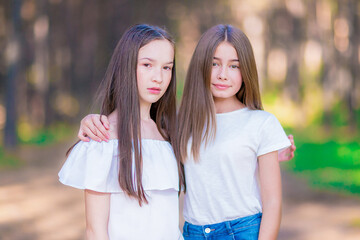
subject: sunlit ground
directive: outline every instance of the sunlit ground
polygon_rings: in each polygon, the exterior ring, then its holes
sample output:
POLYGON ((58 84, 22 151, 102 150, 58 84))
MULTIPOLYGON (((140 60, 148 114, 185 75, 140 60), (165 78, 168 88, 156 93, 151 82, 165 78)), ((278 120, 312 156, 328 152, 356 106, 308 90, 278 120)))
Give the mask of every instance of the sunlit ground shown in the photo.
MULTIPOLYGON (((84 239, 84 231, 85 225, 83 195, 81 191, 64 186, 58 183, 57 173, 64 160, 64 153, 71 142, 58 145, 51 145, 44 147, 21 147, 21 158, 25 160, 20 168, 0 172, 0 240, 29 240, 84 239)), ((307 182, 302 178, 297 177, 285 170, 286 166, 282 163, 283 171, 283 188, 284 203, 282 224, 279 237, 280 240, 315 240, 319 239, 334 240, 358 240, 360 235, 360 197, 334 193, 309 188, 307 182)))
POLYGON ((279 239, 288 240, 316 240, 320 239, 333 240, 351 240, 360 239, 360 197, 349 196, 348 194, 340 194, 317 189, 309 188, 308 183, 302 178, 295 177, 287 171, 283 171, 283 215, 279 239))
POLYGON ((85 225, 84 216, 83 193, 80 191, 65 187, 58 183, 57 172, 64 156, 64 146, 59 147, 51 146, 45 149, 39 148, 40 153, 31 153, 28 148, 23 151, 24 156, 29 154, 34 156, 29 156, 28 160, 34 162, 26 164, 34 165, 22 170, 12 170, 5 172, 1 172, 0 187, 0 239, 8 240, 19 239, 63 239, 82 239, 85 225), (33 159, 37 156, 47 157, 43 159, 33 159))

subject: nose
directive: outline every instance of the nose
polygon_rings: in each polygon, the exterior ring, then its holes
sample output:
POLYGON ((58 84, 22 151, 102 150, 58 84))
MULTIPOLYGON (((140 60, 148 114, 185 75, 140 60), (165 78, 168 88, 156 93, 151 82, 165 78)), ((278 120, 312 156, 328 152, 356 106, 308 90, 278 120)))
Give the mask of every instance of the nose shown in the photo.
POLYGON ((163 82, 162 69, 155 69, 152 77, 152 81, 160 84, 161 83, 163 82))
POLYGON ((222 80, 226 80, 228 79, 227 76, 227 70, 226 66, 224 66, 220 68, 219 69, 218 79, 222 80))

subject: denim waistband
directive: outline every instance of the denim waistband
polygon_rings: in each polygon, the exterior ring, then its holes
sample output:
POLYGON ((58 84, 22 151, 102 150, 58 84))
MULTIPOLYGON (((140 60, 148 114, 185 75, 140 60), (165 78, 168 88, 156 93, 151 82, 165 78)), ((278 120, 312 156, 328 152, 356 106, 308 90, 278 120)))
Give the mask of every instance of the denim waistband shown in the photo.
POLYGON ((258 213, 256 214, 244 217, 229 221, 213 224, 198 226, 200 225, 194 225, 185 221, 183 229, 184 235, 189 234, 193 236, 202 236, 206 237, 225 234, 232 234, 237 231, 243 228, 246 228, 255 225, 259 225, 261 221, 262 213, 258 213))

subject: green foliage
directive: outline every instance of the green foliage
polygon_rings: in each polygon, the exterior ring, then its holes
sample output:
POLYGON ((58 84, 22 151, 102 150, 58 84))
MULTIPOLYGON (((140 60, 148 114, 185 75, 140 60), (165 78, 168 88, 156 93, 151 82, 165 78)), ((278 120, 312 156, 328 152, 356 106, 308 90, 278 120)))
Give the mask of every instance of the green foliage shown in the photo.
POLYGON ((177 102, 179 106, 182 97, 184 85, 185 83, 185 75, 183 74, 178 73, 177 76, 177 93, 176 91, 177 101, 177 102))
POLYGON ((35 129, 30 130, 32 131, 28 131, 27 128, 22 127, 24 128, 19 127, 18 129, 18 133, 19 139, 20 144, 26 144, 45 145, 53 143, 64 139, 70 136, 74 133, 74 129, 68 125, 63 123, 57 123, 47 128, 35 129))
POLYGON ((304 138, 300 135, 295 135, 295 139, 297 148, 296 153, 296 157, 292 160, 284 164, 288 169, 305 178, 313 185, 321 188, 332 189, 338 191, 342 191, 360 194, 360 142, 355 140, 351 141, 332 140, 324 141, 312 141, 306 138, 304 138))
MULTIPOLYGON (((55 124, 48 128, 36 129, 31 129, 31 131, 28 130, 27 127, 18 127, 18 133, 19 145, 35 145, 39 146, 40 145, 44 146, 58 142, 66 139, 74 135, 75 131, 74 127, 68 125, 63 123, 55 124), (20 132, 23 130, 25 132, 20 132)), ((16 152, 11 153, 4 150, 0 142, 0 170, 3 169, 16 168, 22 166, 23 163, 16 152)))
POLYGON ((359 143, 353 142, 344 144, 338 143, 334 141, 330 141, 324 144, 312 143, 301 143, 297 145, 299 150, 296 154, 297 156, 296 161, 293 161, 293 166, 292 167, 294 171, 311 170, 322 168, 331 167, 343 169, 352 169, 356 168, 360 169, 360 147, 359 143))
POLYGON ((360 129, 360 108, 356 110, 355 109, 356 121, 356 125, 357 129, 360 129))
POLYGON ((349 113, 347 108, 344 102, 339 101, 333 106, 331 114, 332 115, 331 119, 333 120, 333 125, 337 127, 345 126, 349 124, 350 119, 349 118, 349 113))
POLYGON ((16 168, 20 166, 21 166, 21 161, 16 157, 10 154, 5 152, 3 148, 0 145, 0 169, 3 169, 16 168))
POLYGON ((272 91, 267 91, 263 93, 262 93, 261 97, 262 101, 264 104, 273 105, 275 104, 279 97, 279 91, 276 89, 272 91))

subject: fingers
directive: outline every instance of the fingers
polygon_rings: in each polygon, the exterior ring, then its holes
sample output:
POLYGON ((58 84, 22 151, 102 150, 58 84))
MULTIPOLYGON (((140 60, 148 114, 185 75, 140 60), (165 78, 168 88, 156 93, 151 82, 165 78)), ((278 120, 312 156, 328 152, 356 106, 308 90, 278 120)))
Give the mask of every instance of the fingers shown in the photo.
POLYGON ((295 147, 294 139, 293 135, 288 135, 288 139, 289 139, 293 147, 294 145, 295 147))
POLYGON ((108 119, 107 116, 103 115, 101 115, 100 120, 106 129, 109 130, 110 128, 110 124, 108 119))
POLYGON ((288 135, 288 139, 293 142, 294 142, 294 138, 293 135, 288 135))
POLYGON ((94 126, 93 129, 90 128, 86 126, 84 126, 83 129, 84 133, 89 137, 94 140, 98 142, 101 142, 102 141, 101 138, 100 139, 97 135, 97 132, 94 126))
POLYGON ((108 141, 110 137, 110 135, 107 129, 106 130, 101 120, 99 115, 97 115, 92 117, 92 122, 94 126, 96 129, 96 135, 100 138, 105 141, 108 141))
POLYGON ((82 129, 80 129, 78 133, 78 137, 81 141, 88 142, 90 141, 90 138, 86 137, 86 136, 82 129))
POLYGON ((280 151, 278 157, 280 162, 284 161, 288 161, 294 158, 294 153, 296 149, 295 142, 294 144, 294 139, 293 135, 288 135, 288 138, 291 144, 292 145, 284 150, 280 151))
POLYGON ((293 153, 296 149, 295 143, 293 138, 289 138, 289 139, 291 143, 291 147, 290 148, 293 153))
POLYGON ((291 135, 288 135, 288 139, 289 139, 291 143, 290 150, 289 156, 290 154, 290 158, 291 160, 294 156, 294 151, 296 150, 296 146, 295 144, 293 135, 289 134, 291 135))
POLYGON ((82 119, 81 122, 80 130, 78 136, 81 140, 80 136, 87 136, 96 141, 101 142, 102 139, 98 137, 98 135, 102 135, 100 131, 97 130, 93 122, 93 117, 96 118, 96 115, 99 120, 100 116, 97 114, 91 114, 82 119))
POLYGON ((289 149, 287 148, 285 149, 284 149, 278 152, 278 160, 279 162, 288 161, 289 159, 289 149))
POLYGON ((286 155, 286 161, 288 161, 294 158, 294 152, 290 151, 288 151, 286 155))

